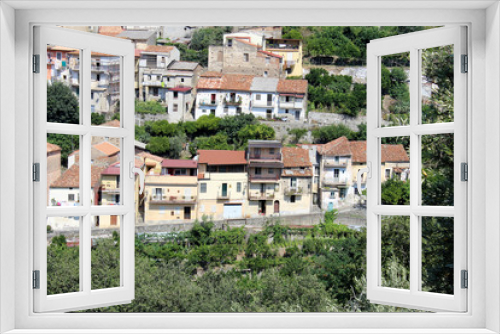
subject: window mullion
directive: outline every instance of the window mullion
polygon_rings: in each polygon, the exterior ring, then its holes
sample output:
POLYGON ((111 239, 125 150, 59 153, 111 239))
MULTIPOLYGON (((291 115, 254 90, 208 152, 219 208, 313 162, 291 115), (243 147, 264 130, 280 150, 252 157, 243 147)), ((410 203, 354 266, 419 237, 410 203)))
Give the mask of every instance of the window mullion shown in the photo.
POLYGON ((411 293, 416 293, 419 289, 420 264, 418 262, 420 250, 419 218, 414 211, 420 203, 420 148, 420 137, 415 133, 414 129, 418 126, 419 122, 420 91, 419 86, 420 81, 419 78, 420 69, 419 58, 419 53, 416 48, 412 48, 410 52, 410 72, 409 76, 410 80, 410 126, 411 130, 410 135, 410 204, 411 211, 410 218, 410 289, 411 293))

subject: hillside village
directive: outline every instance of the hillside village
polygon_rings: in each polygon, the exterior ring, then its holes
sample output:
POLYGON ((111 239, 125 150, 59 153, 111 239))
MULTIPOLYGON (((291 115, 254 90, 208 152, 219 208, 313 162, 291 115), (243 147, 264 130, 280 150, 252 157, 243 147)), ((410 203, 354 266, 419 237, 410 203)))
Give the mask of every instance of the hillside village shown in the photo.
MULTIPOLYGON (((308 101, 310 86, 305 78, 314 66, 303 67, 303 40, 294 38, 282 38, 282 27, 250 27, 223 34, 221 45, 209 45, 207 65, 181 59, 180 44, 189 45, 192 31, 177 32, 176 44, 166 36, 167 31, 160 27, 94 27, 92 32, 133 41, 135 48, 136 125, 141 126, 148 122, 189 123, 208 117, 220 118, 251 115, 273 133, 264 139, 256 135, 235 150, 201 149, 192 142, 184 143, 181 155, 175 158, 150 152, 151 145, 136 140, 136 166, 146 173, 146 187, 143 196, 136 193, 137 225, 168 225, 190 223, 207 217, 215 221, 236 220, 258 223, 261 218, 281 218, 363 206, 364 179, 361 189, 357 189, 357 171, 366 167, 366 141, 350 139, 344 136, 319 144, 311 141, 311 131, 324 121, 336 116, 351 117, 336 113, 317 113, 308 101), (305 129, 295 142, 291 143, 290 129, 305 129), (136 103, 143 103, 154 111, 139 111, 136 103)), ((92 52, 91 111, 100 120, 99 126, 119 127, 120 95, 120 59, 112 55, 92 52)), ((120 201, 120 144, 104 136, 92 140, 92 194, 95 205, 118 205, 120 201)), ((50 162, 48 204, 54 206, 79 205, 79 173, 78 150, 65 155, 57 144, 47 142, 47 155, 50 162)), ((77 97, 79 93, 80 51, 60 46, 48 46, 47 83, 64 83, 77 97)), ((393 178, 406 181, 409 175, 409 157, 402 144, 382 145, 382 182, 393 178)), ((67 218, 51 218, 51 229, 58 230, 75 228, 78 224, 67 218)), ((351 76, 339 75, 342 80, 348 79, 347 93, 363 84, 364 71, 360 68, 353 82, 351 76)), ((120 226, 117 217, 95 218, 94 225, 101 227, 120 226)), ((315 78, 330 74, 316 71, 315 78)), ((336 123, 346 123, 339 117, 336 123)))

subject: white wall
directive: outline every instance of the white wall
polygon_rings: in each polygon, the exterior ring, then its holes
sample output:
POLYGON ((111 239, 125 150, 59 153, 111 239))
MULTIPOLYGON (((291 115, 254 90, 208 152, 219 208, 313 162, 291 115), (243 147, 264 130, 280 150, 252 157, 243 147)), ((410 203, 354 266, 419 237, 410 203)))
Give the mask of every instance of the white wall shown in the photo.
POLYGON ((14 290, 15 283, 14 276, 14 257, 10 256, 4 257, 4 254, 12 254, 11 243, 7 242, 6 238, 11 239, 15 234, 14 228, 16 220, 13 208, 15 204, 14 199, 16 171, 13 161, 15 154, 15 147, 13 143, 15 136, 15 128, 12 123, 13 112, 15 108, 13 96, 15 95, 15 38, 14 34, 15 28, 15 12, 10 6, 0 2, 0 122, 0 190, 0 235, 0 255, 2 260, 0 264, 0 289, 1 293, 0 304, 0 333, 14 328, 14 290))

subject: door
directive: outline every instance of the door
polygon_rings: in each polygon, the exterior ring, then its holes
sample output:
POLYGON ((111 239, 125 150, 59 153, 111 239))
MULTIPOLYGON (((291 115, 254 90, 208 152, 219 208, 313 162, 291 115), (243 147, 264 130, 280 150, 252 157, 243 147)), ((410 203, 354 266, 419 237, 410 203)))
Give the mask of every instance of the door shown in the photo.
POLYGON ((274 204, 274 213, 279 213, 280 208, 280 204, 279 201, 275 201, 274 204))
MULTIPOLYGON (((127 303, 134 299, 134 238, 135 226, 134 181, 134 45, 129 41, 61 28, 44 27, 34 27, 34 53, 39 59, 33 71, 34 121, 34 172, 37 176, 33 182, 34 202, 34 258, 33 267, 36 286, 34 290, 34 312, 61 312, 127 303), (110 251, 116 252, 116 271, 104 273, 111 279, 105 280, 95 280, 95 270, 102 269, 92 259, 92 239, 99 240, 94 247, 102 247, 98 224, 92 224, 111 220, 111 224, 120 222, 119 243, 107 242, 113 244, 110 251), (80 247, 72 263, 64 263, 72 270, 63 273, 54 268, 54 262, 64 261, 47 241, 47 225, 64 219, 74 235, 78 235, 80 247), (102 112, 119 113, 119 127, 99 126, 92 124, 91 112, 94 106, 91 97, 91 90, 99 85, 95 75, 97 71, 103 75, 112 77, 101 90, 105 89, 110 102, 102 112), (65 170, 65 162, 61 161, 56 181, 49 184, 47 174, 48 167, 47 152, 51 144, 66 147, 80 158, 69 169, 65 170), (113 138, 119 151, 117 165, 98 166, 91 163, 91 148, 93 142, 104 142, 108 137, 113 138), (70 60, 65 64, 60 64, 62 70, 48 79, 47 50, 59 50, 70 60), (53 205, 49 199, 65 189, 79 192, 79 201, 71 206, 53 205), (105 169, 119 179, 118 187, 109 189, 99 198, 98 194, 104 182, 110 182, 103 175, 105 169), (119 197, 121 202, 113 205, 113 198, 119 197), (115 111, 118 104, 120 111, 115 111)), ((95 106, 97 111, 104 105, 95 106)))
POLYGON ((224 206, 224 210, 223 215, 224 219, 232 219, 241 218, 242 216, 242 205, 240 204, 225 204, 224 206))
POLYGON ((272 106, 272 102, 273 98, 272 94, 267 94, 267 106, 272 106))
POLYGON ((184 207, 184 219, 189 220, 191 219, 191 207, 184 207))
POLYGON ((461 62, 467 53, 466 28, 458 26, 434 29, 372 41, 367 46, 368 85, 367 90, 367 163, 372 166, 367 180, 367 295, 370 302, 427 310, 456 311, 466 311, 467 289, 462 286, 462 277, 467 274, 467 182, 461 181, 461 163, 467 163, 467 126, 466 122, 467 96, 467 70, 461 62), (389 194, 384 186, 384 162, 399 160, 387 148, 399 146, 399 156, 410 160, 400 167, 409 170, 409 182, 390 180, 399 188, 389 194), (397 102, 400 109, 383 110, 382 101, 394 91, 398 91, 397 102), (387 78, 399 83, 388 91, 387 78), (387 201, 387 195, 398 197, 396 201, 387 201), (397 194, 408 193, 408 198, 397 194))
POLYGON ((227 197, 227 183, 223 183, 222 186, 222 195, 223 197, 227 197))

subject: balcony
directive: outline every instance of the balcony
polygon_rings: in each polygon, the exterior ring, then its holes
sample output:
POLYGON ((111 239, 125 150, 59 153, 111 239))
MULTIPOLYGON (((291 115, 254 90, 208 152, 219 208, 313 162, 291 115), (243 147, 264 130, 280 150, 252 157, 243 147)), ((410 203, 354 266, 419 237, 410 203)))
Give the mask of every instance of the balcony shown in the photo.
POLYGON ((250 174, 249 179, 250 177, 250 182, 259 183, 275 183, 279 181, 280 177, 281 176, 277 173, 278 174, 259 175, 254 175, 250 174))
POLYGON ((217 194, 216 198, 219 200, 229 200, 230 196, 230 192, 229 191, 223 192, 224 191, 219 191, 217 194))
POLYGON ((115 188, 107 188, 103 187, 101 188, 101 192, 107 194, 120 194, 120 188, 119 186, 115 188))
POLYGON ((281 153, 279 153, 271 155, 267 154, 267 155, 260 154, 250 153, 249 158, 251 160, 256 160, 263 161, 261 160, 268 161, 281 161, 281 153))
POLYGON ((345 161, 334 161, 328 160, 324 162, 324 167, 335 168, 343 168, 347 167, 347 162, 345 161))
POLYGON ((241 98, 239 99, 228 99, 224 98, 223 100, 223 104, 226 106, 241 106, 242 102, 241 98))
POLYGON ((266 44, 266 49, 267 51, 278 50, 299 50, 299 44, 280 43, 268 43, 270 44, 266 44))
POLYGON ((326 178, 327 177, 323 178, 322 183, 323 187, 329 187, 342 186, 346 186, 348 181, 348 178, 346 177, 340 177, 326 178))
POLYGON ((162 87, 162 82, 160 81, 143 81, 143 86, 160 87, 162 87))
POLYGON ((284 191, 284 194, 287 196, 295 195, 299 195, 303 194, 303 187, 286 187, 284 191))
POLYGON ((91 70, 97 72, 102 72, 106 70, 107 69, 103 66, 97 65, 91 65, 91 70))
POLYGON ((150 204, 155 205, 181 204, 195 204, 196 202, 196 196, 167 196, 166 194, 160 195, 156 195, 156 194, 150 196, 150 204))
POLYGON ((280 100, 279 103, 279 107, 283 109, 302 109, 303 107, 302 101, 292 101, 280 100))
POLYGON ((217 106, 217 101, 213 100, 203 100, 199 101, 199 106, 217 106))
POLYGON ((257 191, 250 191, 249 194, 249 200, 273 200, 275 196, 274 192, 270 193, 263 192, 257 191))

